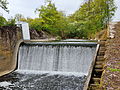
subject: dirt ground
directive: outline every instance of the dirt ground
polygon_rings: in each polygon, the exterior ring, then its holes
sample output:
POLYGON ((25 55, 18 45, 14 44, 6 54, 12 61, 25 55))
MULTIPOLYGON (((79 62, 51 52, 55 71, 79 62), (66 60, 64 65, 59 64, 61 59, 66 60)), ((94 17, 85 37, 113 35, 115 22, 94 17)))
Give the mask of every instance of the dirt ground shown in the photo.
POLYGON ((114 30, 115 30, 114 35, 115 33, 115 37, 111 39, 108 39, 106 45, 107 50, 106 51, 105 55, 106 61, 104 68, 105 69, 103 73, 101 83, 101 88, 102 86, 101 90, 120 90, 120 22, 116 24, 114 30))

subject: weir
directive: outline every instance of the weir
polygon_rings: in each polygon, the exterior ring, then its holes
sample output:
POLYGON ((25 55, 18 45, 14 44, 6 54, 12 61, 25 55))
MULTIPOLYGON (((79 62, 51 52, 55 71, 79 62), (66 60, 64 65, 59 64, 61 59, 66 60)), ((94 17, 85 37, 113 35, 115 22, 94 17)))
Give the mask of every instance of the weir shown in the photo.
POLYGON ((96 45, 95 43, 75 42, 33 42, 29 43, 25 43, 21 44, 19 51, 18 58, 18 70, 30 70, 47 71, 54 71, 67 72, 84 73, 86 75, 87 75, 91 64, 93 60, 93 58, 96 52, 96 45))
POLYGON ((52 42, 54 41, 48 42, 31 41, 25 41, 18 45, 20 47, 16 49, 17 61, 16 69, 15 71, 2 77, 5 78, 5 82, 4 79, 0 83, 0 87, 2 87, 5 89, 15 89, 20 90, 18 89, 35 90, 85 90, 87 89, 83 89, 88 85, 89 79, 92 71, 92 66, 94 63, 94 59, 96 55, 97 44, 96 42, 92 42, 86 41, 88 42, 74 41, 68 41, 52 42))

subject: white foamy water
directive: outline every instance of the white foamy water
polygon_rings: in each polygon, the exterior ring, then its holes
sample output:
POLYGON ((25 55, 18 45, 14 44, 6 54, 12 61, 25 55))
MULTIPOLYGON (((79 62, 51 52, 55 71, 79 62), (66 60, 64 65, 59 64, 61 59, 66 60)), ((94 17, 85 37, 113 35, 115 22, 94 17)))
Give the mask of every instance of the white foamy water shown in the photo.
POLYGON ((15 72, 22 74, 41 74, 39 75, 45 74, 54 75, 58 75, 71 76, 73 75, 77 77, 84 76, 84 75, 87 76, 87 74, 86 73, 72 72, 67 72, 53 71, 44 71, 30 70, 16 70, 15 72))
POLYGON ((12 85, 10 82, 4 81, 5 82, 0 82, 0 86, 3 87, 9 86, 12 85))

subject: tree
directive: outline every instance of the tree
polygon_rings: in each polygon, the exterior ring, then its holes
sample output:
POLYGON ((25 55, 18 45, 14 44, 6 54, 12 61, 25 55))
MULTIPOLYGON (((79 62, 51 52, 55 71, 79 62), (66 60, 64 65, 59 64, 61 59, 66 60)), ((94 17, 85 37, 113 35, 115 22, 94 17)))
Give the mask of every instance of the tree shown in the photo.
POLYGON ((7 7, 7 3, 8 4, 7 0, 0 0, 0 7, 6 11, 6 12, 10 12, 9 11, 7 7))
POLYGON ((111 19, 114 14, 116 8, 114 4, 114 0, 90 0, 86 2, 73 14, 73 15, 69 17, 72 22, 78 22, 76 23, 80 25, 79 26, 78 29, 75 30, 79 30, 80 33, 81 31, 87 34, 87 35, 84 36, 91 37, 92 34, 94 34, 99 31, 105 28, 106 28, 107 25, 111 19))
POLYGON ((36 10, 39 12, 39 17, 42 22, 41 21, 42 30, 48 31, 49 32, 54 35, 57 35, 62 37, 66 36, 64 35, 65 33, 65 28, 66 30, 65 26, 68 27, 66 26, 67 22, 66 18, 62 12, 57 11, 57 8, 56 8, 54 3, 53 3, 49 0, 47 1, 46 1, 45 5, 41 6, 42 7, 36 10))
POLYGON ((15 20, 18 21, 19 21, 23 18, 25 17, 21 14, 16 14, 15 16, 15 20))
POLYGON ((34 19, 30 18, 24 19, 26 18, 22 18, 19 20, 25 22, 29 23, 29 27, 32 29, 38 30, 38 31, 42 30, 42 25, 41 27, 42 21, 40 18, 36 18, 34 19))
POLYGON ((0 26, 4 26, 7 22, 5 18, 1 16, 0 17, 0 26))
POLYGON ((6 25, 11 26, 15 26, 15 22, 16 22, 14 18, 12 17, 10 18, 9 18, 6 25))

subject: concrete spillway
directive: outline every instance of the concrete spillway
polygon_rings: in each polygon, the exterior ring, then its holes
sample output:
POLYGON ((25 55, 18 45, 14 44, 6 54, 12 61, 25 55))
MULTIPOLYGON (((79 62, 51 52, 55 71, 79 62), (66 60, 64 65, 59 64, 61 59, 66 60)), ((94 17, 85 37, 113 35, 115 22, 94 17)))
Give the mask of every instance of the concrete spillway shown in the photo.
POLYGON ((96 48, 96 46, 92 46, 88 45, 89 46, 82 45, 79 43, 51 43, 28 43, 21 45, 19 50, 18 61, 18 70, 30 70, 47 71, 52 71, 69 72, 75 72, 84 73, 86 76, 88 73, 88 71, 92 61, 95 54, 96 48))
POLYGON ((27 42, 21 44, 18 51, 17 70, 13 72, 12 73, 2 77, 3 78, 5 78, 5 80, 0 81, 0 87, 2 87, 2 89, 11 89, 9 90, 15 89, 19 90, 23 89, 28 90, 83 90, 84 85, 86 81, 86 77, 88 76, 89 70, 93 61, 96 51, 97 44, 92 42, 27 42), (9 81, 8 79, 6 83, 6 78, 9 78, 9 81))

